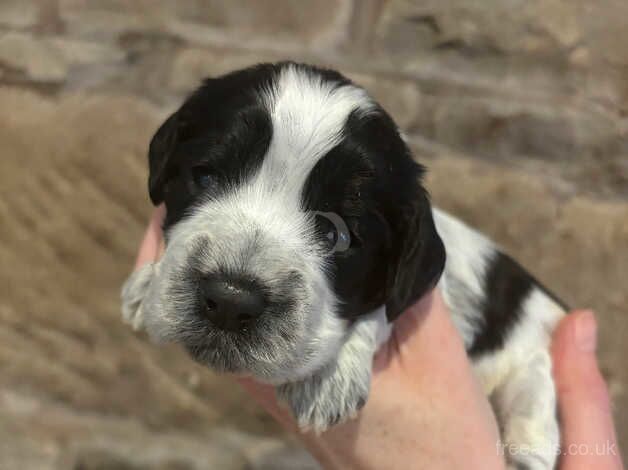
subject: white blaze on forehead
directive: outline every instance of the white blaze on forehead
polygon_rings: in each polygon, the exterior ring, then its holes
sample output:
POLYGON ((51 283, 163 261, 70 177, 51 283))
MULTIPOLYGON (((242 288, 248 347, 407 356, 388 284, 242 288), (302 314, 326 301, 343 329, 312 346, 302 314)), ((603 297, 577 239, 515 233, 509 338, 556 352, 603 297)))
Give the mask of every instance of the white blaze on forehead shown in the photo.
POLYGON ((311 170, 322 157, 340 142, 345 124, 350 114, 357 110, 367 112, 373 108, 374 104, 364 90, 352 85, 342 85, 324 78, 320 75, 305 69, 290 65, 282 69, 272 89, 266 90, 264 101, 271 118, 273 135, 256 182, 261 183, 274 189, 280 186, 283 192, 297 198, 311 170))

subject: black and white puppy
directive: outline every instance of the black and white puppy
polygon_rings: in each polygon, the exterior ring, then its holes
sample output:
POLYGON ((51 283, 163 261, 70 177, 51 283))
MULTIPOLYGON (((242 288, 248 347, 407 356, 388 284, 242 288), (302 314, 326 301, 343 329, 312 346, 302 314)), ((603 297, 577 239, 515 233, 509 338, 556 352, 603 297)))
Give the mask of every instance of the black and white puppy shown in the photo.
POLYGON ((259 65, 205 81, 159 129, 150 143, 150 196, 155 205, 165 201, 167 212, 164 228, 166 248, 163 258, 133 274, 122 289, 124 320, 146 330, 154 340, 180 342, 196 360, 216 370, 246 374, 277 387, 278 396, 287 402, 300 426, 320 431, 356 413, 368 397, 373 355, 389 334, 393 320, 434 286, 439 285, 480 379, 495 408, 506 448, 526 448, 508 459, 513 468, 552 469, 559 440, 554 389, 548 345, 553 328, 564 313, 564 308, 512 259, 500 252, 494 243, 446 213, 432 207, 420 180, 424 169, 416 163, 391 117, 361 88, 334 71, 289 62, 259 65))

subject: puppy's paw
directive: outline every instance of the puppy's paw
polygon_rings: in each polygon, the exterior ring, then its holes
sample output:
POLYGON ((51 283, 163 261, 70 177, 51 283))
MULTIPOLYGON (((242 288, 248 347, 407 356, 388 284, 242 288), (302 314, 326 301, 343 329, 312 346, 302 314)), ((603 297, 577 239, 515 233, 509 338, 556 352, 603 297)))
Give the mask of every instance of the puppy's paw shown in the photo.
POLYGON ((300 381, 282 385, 277 388, 277 394, 279 398, 288 404, 301 430, 312 430, 319 433, 338 423, 354 417, 367 400, 369 392, 371 373, 370 369, 359 370, 354 367, 350 369, 339 364, 334 364, 313 376, 300 381))
POLYGON ((505 382, 494 390, 491 396, 491 402, 500 426, 503 441, 500 445, 500 451, 505 457, 508 470, 548 470, 556 468, 556 459, 560 454, 560 433, 556 411, 556 395, 552 372, 552 365, 550 353, 544 348, 537 351, 529 351, 525 361, 513 364, 513 371, 507 375, 505 382))
POLYGON ((150 263, 143 266, 143 267, 131 274, 124 284, 121 291, 122 309, 122 317, 124 322, 132 326, 135 331, 143 329, 144 323, 144 315, 142 307, 142 303, 150 285, 151 280, 153 276, 154 263, 150 263))

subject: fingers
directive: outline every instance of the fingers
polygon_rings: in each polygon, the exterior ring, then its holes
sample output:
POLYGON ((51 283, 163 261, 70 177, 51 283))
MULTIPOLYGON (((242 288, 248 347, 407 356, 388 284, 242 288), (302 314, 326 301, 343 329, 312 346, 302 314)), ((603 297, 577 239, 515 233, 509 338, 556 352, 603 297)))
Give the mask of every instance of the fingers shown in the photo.
POLYGON ((554 361, 554 374, 557 388, 560 420, 563 431, 561 466, 561 470, 585 470, 593 468, 600 470, 623 469, 617 446, 608 391, 597 364, 596 353, 597 330, 595 318, 590 311, 573 312, 562 320, 554 335, 552 349, 554 361))
POLYGON ((424 454, 424 468, 503 468, 503 458, 495 448, 499 438, 498 426, 485 394, 474 373, 461 336, 452 321, 450 313, 439 290, 435 289, 412 306, 395 321, 393 334, 384 351, 376 356, 376 372, 373 377, 371 394, 362 414, 362 419, 367 421, 371 414, 379 413, 385 417, 378 420, 378 426, 390 436, 395 435, 397 423, 405 423, 407 435, 421 436, 415 444, 424 454))
POLYGON ((375 358, 375 371, 387 368, 394 361, 407 362, 408 370, 420 370, 424 373, 426 365, 422 364, 420 369, 416 368, 417 358, 428 358, 438 371, 442 371, 442 364, 448 364, 447 370, 455 376, 463 370, 471 375, 471 369, 462 339, 451 320, 451 316, 438 289, 434 289, 400 316, 395 322, 390 341, 386 345, 375 358))
POLYGON ((136 269, 147 263, 152 262, 158 259, 163 251, 163 242, 162 225, 166 212, 165 206, 161 203, 155 210, 152 215, 144 236, 136 259, 135 268, 136 269))

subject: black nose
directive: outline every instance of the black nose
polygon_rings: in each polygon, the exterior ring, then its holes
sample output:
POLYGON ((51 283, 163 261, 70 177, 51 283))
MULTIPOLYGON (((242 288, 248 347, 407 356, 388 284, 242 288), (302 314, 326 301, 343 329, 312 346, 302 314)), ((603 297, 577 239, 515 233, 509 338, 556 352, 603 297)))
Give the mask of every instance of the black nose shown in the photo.
POLYGON ((202 279, 200 284, 201 308, 206 317, 217 327, 225 330, 236 331, 262 314, 265 306, 264 296, 260 287, 253 282, 226 279, 218 276, 211 276, 202 279))

